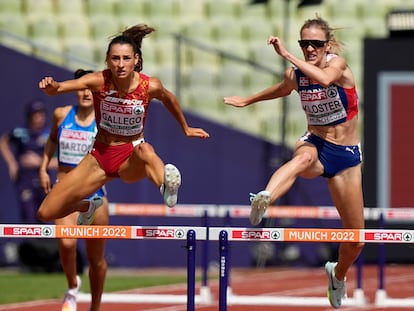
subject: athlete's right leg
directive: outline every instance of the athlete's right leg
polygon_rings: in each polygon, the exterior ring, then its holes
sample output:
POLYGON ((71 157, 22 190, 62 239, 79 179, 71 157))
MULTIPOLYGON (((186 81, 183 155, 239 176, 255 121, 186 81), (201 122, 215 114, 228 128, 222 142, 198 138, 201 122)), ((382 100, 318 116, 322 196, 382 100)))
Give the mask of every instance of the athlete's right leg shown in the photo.
POLYGON ((296 149, 292 159, 283 165, 273 173, 265 189, 256 194, 252 193, 250 195, 251 204, 250 221, 253 225, 258 225, 262 220, 264 214, 269 205, 278 199, 290 189, 299 175, 308 178, 313 178, 322 174, 324 169, 318 159, 318 154, 315 145, 303 141, 299 141, 296 146, 296 149))
POLYGON ((37 213, 39 219, 46 222, 64 217, 76 211, 84 212, 88 210, 89 205, 86 201, 81 204, 78 203, 83 200, 83 199, 93 193, 112 178, 107 177, 104 171, 99 165, 95 158, 88 153, 83 160, 71 171, 67 174, 55 185, 42 203, 37 213))
MULTIPOLYGON (((60 261, 68 283, 68 288, 76 288, 77 284, 76 283, 76 275, 77 271, 76 264, 76 249, 77 239, 59 239, 59 249, 60 261)), ((65 225, 67 226, 76 225, 77 213, 73 213, 63 218, 57 219, 55 222, 56 225, 65 225)))
POLYGON ((306 178, 314 178, 321 175, 323 172, 323 165, 319 162, 317 150, 315 146, 306 142, 300 141, 298 144, 292 159, 287 162, 274 172, 269 181, 265 189, 271 193, 271 198, 270 203, 274 202, 289 190, 299 176, 306 178))

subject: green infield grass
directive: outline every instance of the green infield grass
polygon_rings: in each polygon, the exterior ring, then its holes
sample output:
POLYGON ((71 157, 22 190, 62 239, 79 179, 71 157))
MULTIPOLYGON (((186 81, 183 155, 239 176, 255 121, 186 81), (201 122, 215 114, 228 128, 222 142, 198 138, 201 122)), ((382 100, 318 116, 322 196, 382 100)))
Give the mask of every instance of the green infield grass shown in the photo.
MULTIPOLYGON (((0 304, 20 302, 44 299, 61 299, 67 287, 65 278, 63 273, 25 273, 17 271, 2 271, 0 268, 0 304)), ((182 270, 178 272, 172 273, 161 271, 156 271, 151 273, 136 271, 125 271, 120 273, 108 272, 105 284, 105 293, 160 285, 177 284, 186 283, 187 278, 186 272, 182 270)), ((82 281, 82 292, 89 292, 89 282, 87 274, 81 275, 82 281)))

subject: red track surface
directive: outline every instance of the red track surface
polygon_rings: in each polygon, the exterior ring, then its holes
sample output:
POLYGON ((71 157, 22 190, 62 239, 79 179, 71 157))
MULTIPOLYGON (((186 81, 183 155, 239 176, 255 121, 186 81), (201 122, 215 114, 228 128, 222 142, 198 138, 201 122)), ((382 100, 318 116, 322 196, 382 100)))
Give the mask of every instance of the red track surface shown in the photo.
MULTIPOLYGON (((290 296, 295 297, 299 300, 303 297, 325 297, 327 281, 323 268, 299 268, 295 269, 289 268, 268 268, 266 269, 237 269, 231 271, 230 280, 232 292, 237 295, 243 295, 290 296)), ((385 271, 385 288, 389 298, 414 298, 413 286, 414 282, 414 266, 399 266, 388 266, 385 271)), ((379 285, 378 276, 378 269, 374 266, 363 267, 363 280, 362 287, 367 300, 366 305, 360 307, 352 306, 343 306, 340 310, 347 311, 351 310, 378 311, 382 310, 393 311, 414 309, 414 304, 411 308, 397 307, 383 307, 375 305, 375 296, 379 285)), ((100 311, 186 311, 186 304, 137 304, 118 302, 120 303, 103 303, 100 311)), ((257 306, 227 305, 227 311, 274 311, 278 310, 289 311, 325 311, 334 309, 327 305, 323 307, 291 306, 257 306)), ((37 301, 23 304, 5 305, 0 306, 0 310, 31 311, 60 310, 60 301, 52 300, 50 301, 37 301)), ((186 285, 181 286, 174 286, 150 288, 131 291, 127 292, 131 294, 137 293, 180 294, 186 294, 186 285)), ((218 311, 218 280, 213 280, 208 283, 213 297, 213 302, 209 305, 196 304, 195 309, 199 311, 218 311)), ((355 269, 352 269, 348 275, 348 295, 353 298, 353 292, 356 286, 356 276, 355 269)), ((88 311, 88 303, 78 303, 78 311, 88 311)))

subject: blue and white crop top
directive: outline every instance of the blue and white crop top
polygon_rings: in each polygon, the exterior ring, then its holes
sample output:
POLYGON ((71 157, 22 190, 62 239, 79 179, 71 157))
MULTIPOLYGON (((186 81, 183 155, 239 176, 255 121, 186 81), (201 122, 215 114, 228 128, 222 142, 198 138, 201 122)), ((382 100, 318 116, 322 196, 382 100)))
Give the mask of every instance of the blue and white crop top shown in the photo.
POLYGON ((97 131, 95 119, 89 126, 81 126, 76 123, 76 115, 78 107, 74 105, 58 128, 58 161, 59 165, 74 167, 78 164, 89 151, 94 141, 97 131))
POLYGON ((334 125, 343 123, 351 119, 358 114, 358 98, 355 86, 352 88, 344 88, 335 84, 333 84, 327 87, 324 87, 319 84, 311 84, 310 79, 297 68, 295 68, 295 72, 298 86, 298 91, 303 109, 306 115, 307 121, 309 125, 334 125))

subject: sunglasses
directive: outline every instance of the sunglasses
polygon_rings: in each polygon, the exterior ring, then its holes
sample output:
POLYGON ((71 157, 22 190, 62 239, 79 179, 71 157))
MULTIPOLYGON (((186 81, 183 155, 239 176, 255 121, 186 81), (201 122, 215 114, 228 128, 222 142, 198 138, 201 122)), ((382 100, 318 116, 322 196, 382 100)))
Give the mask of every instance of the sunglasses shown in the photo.
POLYGON ((309 45, 316 49, 316 48, 320 48, 324 46, 328 41, 327 40, 321 41, 323 40, 298 40, 298 42, 301 48, 307 48, 309 45))

